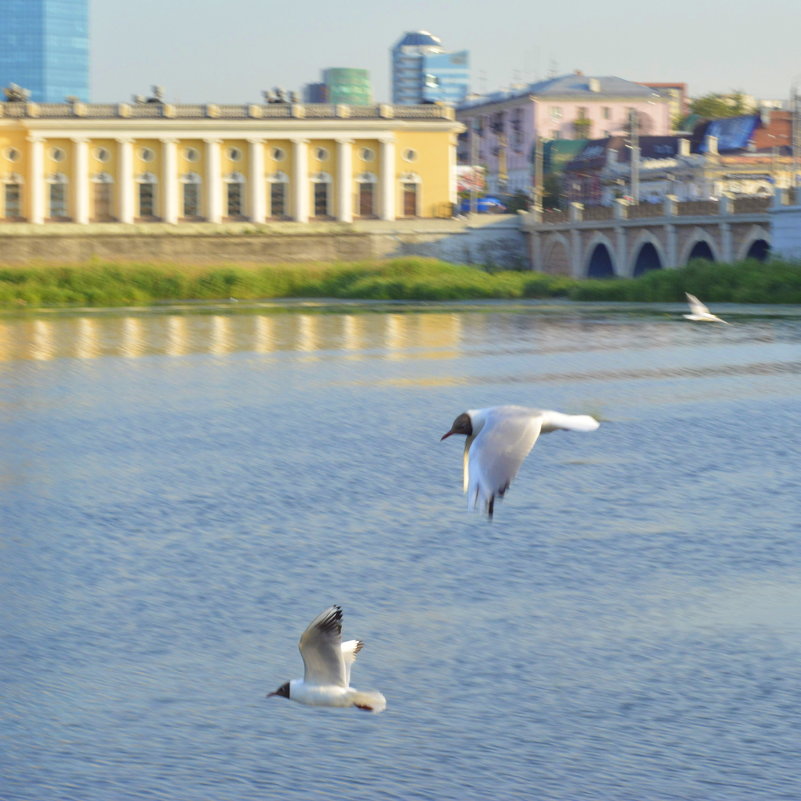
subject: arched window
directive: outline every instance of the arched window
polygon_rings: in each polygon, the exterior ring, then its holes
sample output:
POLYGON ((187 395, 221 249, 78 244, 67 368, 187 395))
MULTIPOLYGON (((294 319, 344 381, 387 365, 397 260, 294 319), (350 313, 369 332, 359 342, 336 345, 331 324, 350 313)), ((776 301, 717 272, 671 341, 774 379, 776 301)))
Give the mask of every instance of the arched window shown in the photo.
POLYGON ((10 221, 17 221, 22 220, 21 193, 21 188, 23 181, 22 176, 16 173, 10 173, 5 176, 3 182, 3 218, 10 221))
POLYGON ((104 172, 94 175, 92 180, 94 195, 94 220, 102 222, 114 221, 115 217, 113 215, 113 177, 109 174, 104 172))
POLYGON ((234 172, 225 177, 226 191, 226 217, 233 219, 242 219, 244 214, 244 191, 245 179, 242 173, 234 172))
POLYGON ((48 215, 51 220, 68 220, 67 199, 67 179, 65 175, 60 173, 54 173, 48 177, 49 191, 49 208, 48 215))
POLYGON ((138 188, 137 196, 138 202, 138 218, 144 220, 152 220, 156 219, 156 193, 157 179, 155 175, 151 173, 144 173, 136 177, 138 188))
POLYGON ((377 182, 376 176, 372 173, 366 172, 361 174, 357 177, 358 193, 357 214, 361 217, 371 217, 375 216, 375 193, 377 182))
POLYGON ((319 218, 330 217, 330 193, 331 179, 329 173, 321 172, 316 174, 312 177, 313 187, 314 207, 313 216, 319 218))
POLYGON ((196 173, 192 172, 181 176, 182 192, 182 217, 188 219, 199 219, 200 215, 200 197, 201 177, 196 173))
POLYGON ((401 183, 403 196, 402 205, 402 213, 404 217, 414 217, 419 216, 419 194, 420 179, 418 175, 414 173, 401 174, 401 183))
POLYGON ((288 176, 283 172, 279 171, 269 176, 270 190, 270 208, 268 216, 277 219, 286 219, 288 212, 287 206, 288 196, 288 176))

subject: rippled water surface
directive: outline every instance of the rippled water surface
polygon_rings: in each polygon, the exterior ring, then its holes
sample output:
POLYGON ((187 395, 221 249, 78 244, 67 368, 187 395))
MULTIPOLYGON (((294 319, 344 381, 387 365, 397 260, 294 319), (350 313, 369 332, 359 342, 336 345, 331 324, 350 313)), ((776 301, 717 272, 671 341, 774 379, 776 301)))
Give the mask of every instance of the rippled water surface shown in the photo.
POLYGON ((233 304, 221 307, 43 314, 0 318, 0 355, 2 712, 0 798, 42 801, 237 801, 555 799, 746 801, 801 798, 801 479, 801 309, 734 306, 714 308, 731 326, 686 323, 678 306, 504 305, 388 307, 233 304), (497 403, 515 403, 597 415, 604 423, 594 434, 556 432, 538 443, 491 523, 466 511, 461 489, 461 442, 439 439, 459 412, 497 403), (385 714, 308 708, 264 695, 303 671, 296 640, 307 623, 331 602, 344 606, 345 635, 367 641, 352 674, 355 687, 382 690, 390 703, 385 714))

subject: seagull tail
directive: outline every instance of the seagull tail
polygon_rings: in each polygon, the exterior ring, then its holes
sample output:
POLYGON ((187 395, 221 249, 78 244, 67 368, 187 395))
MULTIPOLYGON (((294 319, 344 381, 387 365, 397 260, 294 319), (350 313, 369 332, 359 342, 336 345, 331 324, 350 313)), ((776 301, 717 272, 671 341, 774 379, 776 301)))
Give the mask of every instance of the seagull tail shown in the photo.
POLYGON ((354 690, 351 696, 352 704, 358 708, 377 713, 384 711, 387 705, 385 697, 380 692, 374 691, 358 691, 354 690))
POLYGON ((600 426, 599 422, 589 415, 575 415, 565 414, 553 411, 543 411, 542 416, 543 420, 541 429, 544 434, 558 429, 578 431, 594 431, 600 426))

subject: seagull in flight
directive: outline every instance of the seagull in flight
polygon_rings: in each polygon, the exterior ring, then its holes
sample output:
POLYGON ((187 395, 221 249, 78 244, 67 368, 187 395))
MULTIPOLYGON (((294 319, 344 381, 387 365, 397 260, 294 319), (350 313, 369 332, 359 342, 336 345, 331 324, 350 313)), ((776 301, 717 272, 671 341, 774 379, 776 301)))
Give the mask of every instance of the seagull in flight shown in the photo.
POLYGON ((556 430, 593 431, 599 427, 599 422, 589 415, 571 415, 553 411, 506 405, 464 412, 455 419, 450 430, 443 435, 441 441, 455 434, 466 435, 463 464, 464 472, 464 490, 468 497, 468 510, 475 511, 482 507, 492 519, 496 497, 502 498, 541 433, 549 433, 556 430))
POLYGON ((685 292, 686 297, 690 307, 690 314, 684 314, 683 317, 693 321, 699 321, 720 322, 726 324, 731 324, 709 312, 708 307, 692 294, 685 292))
POLYGON ((303 679, 295 679, 284 683, 275 692, 269 693, 267 697, 281 697, 311 706, 340 707, 353 707, 377 713, 386 709, 386 699, 379 691, 363 692, 350 687, 351 666, 364 643, 357 640, 342 642, 341 636, 342 622, 342 609, 334 604, 322 612, 311 622, 301 636, 299 646, 305 669, 303 679))

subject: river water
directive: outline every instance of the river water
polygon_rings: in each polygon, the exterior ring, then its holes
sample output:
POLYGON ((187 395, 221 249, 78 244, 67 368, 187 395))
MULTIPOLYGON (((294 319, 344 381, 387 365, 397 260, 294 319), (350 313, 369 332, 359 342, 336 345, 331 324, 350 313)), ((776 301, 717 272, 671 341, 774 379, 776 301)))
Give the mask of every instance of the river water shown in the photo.
POLYGON ((801 308, 716 306, 731 326, 686 323, 681 306, 534 304, 425 305, 235 304, 11 315, 0 318, 0 507, 2 511, 2 799, 46 801, 235 801, 553 799, 747 801, 801 798, 801 425, 801 308), (560 432, 541 438, 491 521, 467 511, 461 488, 461 437, 438 441, 459 412, 504 402, 596 415, 603 423, 594 433, 560 432), (367 642, 353 670, 353 685, 386 694, 386 713, 313 709, 264 695, 303 672, 296 641, 307 622, 332 602, 344 607, 344 635, 367 642))

